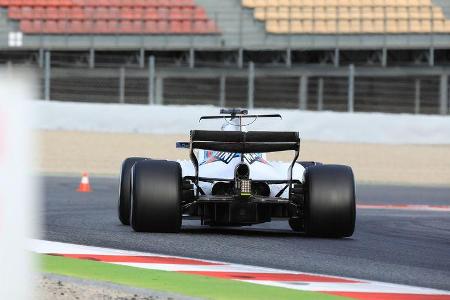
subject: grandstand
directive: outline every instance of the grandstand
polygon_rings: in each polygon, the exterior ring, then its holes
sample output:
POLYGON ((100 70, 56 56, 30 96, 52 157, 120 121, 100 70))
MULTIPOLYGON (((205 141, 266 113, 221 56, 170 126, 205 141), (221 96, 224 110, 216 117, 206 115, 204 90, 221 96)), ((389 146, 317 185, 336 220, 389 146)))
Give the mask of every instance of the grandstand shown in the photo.
POLYGON ((279 107, 319 110, 325 109, 345 111, 374 111, 449 114, 448 79, 450 59, 450 0, 161 0, 0 0, 0 64, 12 65, 25 63, 36 67, 42 78, 42 98, 60 100, 141 103, 188 104, 214 104, 226 106, 279 107))

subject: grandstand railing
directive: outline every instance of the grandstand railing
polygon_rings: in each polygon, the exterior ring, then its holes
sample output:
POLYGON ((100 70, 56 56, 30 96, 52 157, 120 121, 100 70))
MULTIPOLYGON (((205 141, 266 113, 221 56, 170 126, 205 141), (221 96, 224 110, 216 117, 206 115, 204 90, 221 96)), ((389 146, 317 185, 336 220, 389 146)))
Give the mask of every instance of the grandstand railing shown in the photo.
POLYGON ((160 67, 153 57, 149 57, 145 69, 134 66, 116 68, 102 67, 93 69, 72 65, 52 65, 50 53, 46 52, 46 64, 43 69, 37 69, 41 79, 41 98, 47 100, 145 104, 154 105, 215 105, 223 107, 274 108, 286 108, 306 110, 317 110, 381 112, 402 113, 449 114, 449 84, 450 68, 409 67, 403 68, 361 67, 352 65, 343 67, 326 66, 282 68, 259 68, 250 62, 247 68, 199 68, 194 72, 188 67, 160 67))

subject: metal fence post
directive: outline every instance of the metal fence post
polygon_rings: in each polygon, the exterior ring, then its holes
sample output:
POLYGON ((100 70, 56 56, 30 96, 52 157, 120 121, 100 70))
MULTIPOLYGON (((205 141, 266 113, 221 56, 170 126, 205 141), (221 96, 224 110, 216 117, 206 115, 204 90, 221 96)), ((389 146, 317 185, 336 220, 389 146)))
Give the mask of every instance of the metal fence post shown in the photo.
POLYGON ((252 62, 249 63, 248 76, 248 101, 247 106, 249 109, 253 109, 254 105, 254 78, 255 76, 254 63, 252 62))
POLYGON ((140 48, 139 57, 139 65, 141 69, 142 67, 142 70, 145 66, 145 52, 144 48, 140 48))
POLYGON ((43 68, 45 63, 45 57, 44 59, 45 54, 44 54, 45 52, 43 48, 39 48, 38 57, 38 64, 39 68, 43 68))
POLYGON ((435 64, 435 52, 433 47, 432 46, 429 50, 429 66, 433 67, 435 64))
POLYGON ((164 78, 160 77, 156 77, 155 92, 155 98, 156 104, 161 105, 164 103, 164 78))
POLYGON ((382 52, 382 56, 381 63, 382 67, 386 67, 387 65, 387 48, 385 47, 383 47, 382 52))
POLYGON ((292 53, 291 48, 288 48, 286 51, 286 67, 290 68, 292 65, 292 53))
POLYGON ((51 81, 50 83, 51 77, 51 55, 50 51, 46 51, 45 54, 45 61, 44 80, 44 99, 46 100, 50 100, 50 87, 51 81))
POLYGON ((446 74, 442 74, 440 80, 440 113, 441 115, 445 115, 448 114, 448 109, 449 111, 448 104, 448 75, 446 74))
POLYGON ((219 106, 223 108, 224 106, 225 108, 226 98, 226 78, 224 74, 223 73, 220 77, 220 89, 219 102, 219 106))
POLYGON ((189 68, 191 68, 191 69, 195 67, 195 52, 193 48, 190 48, 189 53, 189 68))
POLYGON ((148 69, 148 104, 152 105, 155 104, 155 58, 154 56, 150 56, 149 58, 148 69))
POLYGON ((237 65, 238 63, 238 68, 243 68, 243 49, 241 48, 239 48, 238 53, 238 58, 237 65))
POLYGON ((334 51, 334 62, 333 62, 335 67, 339 67, 340 63, 340 52, 339 48, 336 48, 334 51))
POLYGON ((119 85, 119 101, 120 103, 124 103, 125 101, 125 71, 124 67, 122 67, 120 68, 119 85))
POLYGON ((415 82, 415 95, 414 108, 414 112, 415 114, 419 114, 420 112, 420 107, 421 89, 421 81, 420 79, 416 79, 415 82))
POLYGON ((299 92, 298 90, 299 98, 299 109, 301 110, 305 110, 307 109, 308 95, 308 76, 306 75, 302 75, 299 80, 299 92))
POLYGON ((89 55, 89 68, 95 68, 95 52, 94 48, 90 48, 89 55))
POLYGON ((324 82, 323 78, 319 78, 318 80, 317 93, 317 109, 318 111, 322 111, 323 109, 323 92, 324 82))
POLYGON ((354 75, 355 71, 354 66, 352 63, 349 67, 348 84, 348 112, 354 112, 354 75))

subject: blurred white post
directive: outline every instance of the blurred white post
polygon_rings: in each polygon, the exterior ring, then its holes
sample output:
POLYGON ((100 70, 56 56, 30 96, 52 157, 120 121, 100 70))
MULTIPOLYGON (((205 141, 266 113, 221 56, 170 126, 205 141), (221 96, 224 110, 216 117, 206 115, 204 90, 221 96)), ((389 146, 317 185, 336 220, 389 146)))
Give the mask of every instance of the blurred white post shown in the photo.
POLYGON ((322 111, 323 109, 323 93, 324 81, 322 77, 318 79, 317 94, 317 109, 318 111, 322 111))
POLYGON ((448 104, 448 74, 443 74, 441 75, 440 84, 440 113, 441 115, 445 115, 448 114, 448 109, 449 111, 448 104))
POLYGON ((223 74, 221 74, 220 79, 220 89, 219 102, 219 106, 223 108, 224 106, 225 108, 226 100, 226 76, 223 74))
POLYGON ((149 64, 148 71, 148 104, 152 105, 155 104, 155 58, 154 56, 150 56, 148 66, 149 64))
POLYGON ((120 103, 124 103, 125 101, 125 68, 123 67, 120 68, 119 81, 119 101, 120 103))
POLYGON ((50 51, 46 51, 45 54, 45 61, 44 80, 44 99, 46 100, 50 100, 50 90, 51 70, 51 55, 50 51))
POLYGON ((354 65, 352 64, 350 65, 349 66, 348 85, 348 112, 354 112, 354 76, 355 72, 354 65))
POLYGON ((415 114, 419 114, 420 113, 420 109, 421 87, 421 81, 420 79, 416 79, 415 82, 415 95, 414 108, 414 112, 415 114))
POLYGON ((307 75, 302 75, 299 80, 299 89, 298 93, 299 97, 299 109, 301 110, 305 110, 307 109, 308 95, 308 79, 309 79, 307 75))
POLYGON ((255 76, 254 63, 252 62, 249 63, 248 76, 248 101, 247 106, 249 109, 253 109, 254 105, 254 78, 255 76))
POLYGON ((8 72, 0 71, 0 189, 0 256, 1 260, 0 277, 0 299, 7 299, 24 300, 38 298, 33 293, 33 288, 37 278, 36 270, 37 264, 29 248, 29 238, 38 238, 38 201, 39 194, 33 179, 33 174, 34 161, 38 156, 32 140, 31 124, 33 124, 32 106, 30 102, 36 98, 33 94, 35 85, 34 78, 30 74, 31 70, 21 73, 16 71, 8 72))

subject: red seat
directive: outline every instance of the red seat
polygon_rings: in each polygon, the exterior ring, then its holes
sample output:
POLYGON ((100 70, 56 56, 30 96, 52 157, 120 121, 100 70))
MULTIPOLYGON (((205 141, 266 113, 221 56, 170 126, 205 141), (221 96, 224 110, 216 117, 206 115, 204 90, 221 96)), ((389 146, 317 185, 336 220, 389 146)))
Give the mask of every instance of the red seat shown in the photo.
POLYGON ((170 12, 168 8, 166 7, 158 7, 157 11, 158 15, 158 18, 164 20, 165 20, 169 19, 170 15, 170 12))
POLYGON ((195 14, 194 12, 195 17, 193 17, 197 20, 206 20, 208 19, 205 9, 201 7, 197 7, 195 10, 195 14))
POLYGON ((22 11, 20 7, 14 6, 12 6, 8 8, 8 17, 12 19, 20 19, 22 15, 22 11))
POLYGON ((112 17, 110 13, 110 9, 106 7, 98 7, 93 9, 93 19, 100 19, 105 20, 112 19, 112 17))
POLYGON ((167 21, 165 20, 161 20, 157 22, 157 30, 156 32, 161 34, 164 33, 168 33, 169 31, 169 25, 167 21))
POLYGON ((55 20, 53 19, 58 19, 60 15, 59 12, 59 10, 55 7, 47 7, 46 12, 45 10, 45 15, 46 19, 50 19, 55 20))
POLYGON ((144 18, 146 20, 155 20, 159 19, 159 17, 156 9, 152 7, 149 7, 145 8, 143 19, 144 18))
POLYGON ((182 31, 182 22, 180 21, 174 20, 170 22, 170 33, 181 33, 182 31))
POLYGON ((69 22, 68 21, 67 32, 70 33, 76 34, 79 33, 84 33, 82 23, 82 21, 77 20, 73 20, 69 22))
POLYGON ((147 33, 157 33, 158 31, 157 23, 159 22, 152 20, 148 20, 150 21, 145 21, 144 26, 144 32, 147 33))
POLYGON ((113 33, 134 34, 148 33, 159 34, 169 33, 178 34, 198 34, 217 33, 216 24, 208 18, 204 8, 196 6, 193 0, 0 0, 0 6, 8 6, 8 17, 15 20, 21 20, 20 29, 26 32, 57 34, 61 33, 88 34, 98 33, 103 34, 113 33))
POLYGON ((22 20, 20 23, 20 31, 26 33, 33 33, 33 21, 27 20, 22 20))
POLYGON ((188 34, 193 32, 193 22, 190 20, 183 20, 182 23, 182 33, 184 33, 188 34))
POLYGON ((53 20, 43 21, 43 32, 48 33, 46 34, 58 33, 58 31, 57 22, 53 20))

